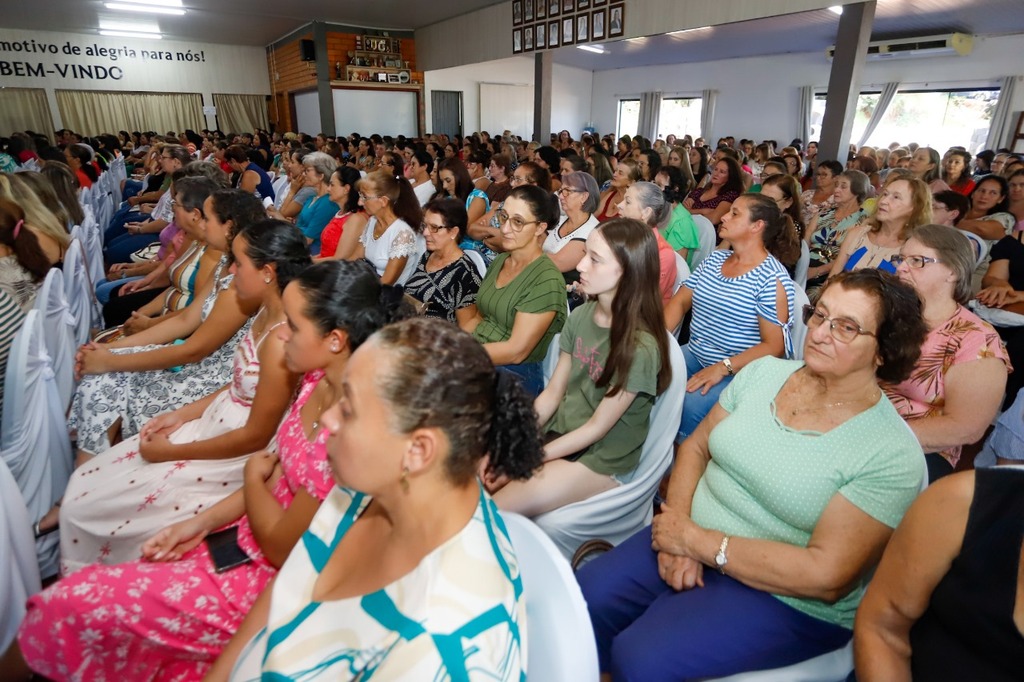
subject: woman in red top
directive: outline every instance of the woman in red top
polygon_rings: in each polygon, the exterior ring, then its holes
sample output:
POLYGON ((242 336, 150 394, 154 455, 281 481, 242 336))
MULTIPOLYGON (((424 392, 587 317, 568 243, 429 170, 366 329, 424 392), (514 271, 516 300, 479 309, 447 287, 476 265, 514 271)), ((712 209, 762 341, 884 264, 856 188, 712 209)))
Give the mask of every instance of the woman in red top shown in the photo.
POLYGON ((83 145, 77 144, 70 144, 65 148, 64 153, 66 159, 69 166, 75 173, 80 185, 83 189, 91 187, 94 182, 99 178, 95 166, 91 163, 92 155, 88 148, 83 145))
POLYGON ((359 198, 356 186, 361 176, 358 170, 349 165, 341 165, 331 176, 328 191, 329 199, 341 208, 325 227, 320 236, 321 246, 320 259, 350 260, 355 250, 368 219, 367 215, 359 205, 359 198))

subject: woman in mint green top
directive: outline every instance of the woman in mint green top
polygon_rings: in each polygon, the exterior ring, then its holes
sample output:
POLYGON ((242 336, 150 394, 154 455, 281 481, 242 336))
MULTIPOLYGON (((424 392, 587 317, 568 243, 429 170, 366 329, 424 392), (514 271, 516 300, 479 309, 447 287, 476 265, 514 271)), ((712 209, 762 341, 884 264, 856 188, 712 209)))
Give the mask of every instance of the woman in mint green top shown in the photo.
POLYGON ((851 638, 854 615, 870 571, 924 480, 925 468, 921 447, 877 384, 910 375, 925 334, 920 302, 910 288, 886 273, 865 270, 832 278, 815 306, 804 309, 808 325, 804 363, 767 357, 744 367, 699 427, 680 447, 665 504, 652 526, 587 565, 577 574, 592 616, 603 670, 617 679, 671 680, 723 676, 787 666, 843 647, 851 638))
POLYGON ((641 221, 619 218, 601 224, 587 237, 584 257, 579 263, 579 290, 592 300, 573 311, 561 333, 559 359, 549 383, 534 403, 542 429, 546 433, 545 464, 537 475, 526 481, 508 484, 494 495, 501 509, 534 516, 589 497, 619 485, 615 477, 629 474, 636 468, 649 428, 649 418, 655 399, 672 380, 668 357, 668 339, 661 314, 658 248, 654 232, 641 221))
POLYGON ((541 250, 541 240, 548 228, 556 226, 559 215, 557 203, 551 194, 536 186, 519 186, 512 191, 498 215, 501 222, 501 244, 505 252, 496 258, 488 269, 477 296, 477 315, 462 326, 484 345, 495 365, 518 375, 529 393, 536 396, 543 386, 541 362, 554 335, 560 331, 567 315, 567 296, 562 273, 541 250))
POLYGON ((688 266, 692 269, 694 256, 699 246, 699 234, 691 213, 681 204, 688 194, 689 186, 681 170, 673 166, 662 166, 653 181, 663 190, 666 201, 670 202, 672 207, 670 216, 663 227, 658 228, 660 233, 673 249, 685 258, 688 266))

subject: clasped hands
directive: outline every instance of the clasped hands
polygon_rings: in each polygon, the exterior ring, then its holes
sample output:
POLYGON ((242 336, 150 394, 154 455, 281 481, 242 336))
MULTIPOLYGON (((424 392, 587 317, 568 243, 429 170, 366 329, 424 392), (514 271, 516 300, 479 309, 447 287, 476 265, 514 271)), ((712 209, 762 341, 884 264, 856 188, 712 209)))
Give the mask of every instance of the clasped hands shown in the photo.
POLYGON ((677 592, 704 586, 703 577, 703 564, 697 559, 693 549, 696 534, 703 531, 687 514, 670 509, 667 504, 663 504, 660 513, 653 518, 652 525, 652 549, 658 552, 658 568, 661 579, 677 592))

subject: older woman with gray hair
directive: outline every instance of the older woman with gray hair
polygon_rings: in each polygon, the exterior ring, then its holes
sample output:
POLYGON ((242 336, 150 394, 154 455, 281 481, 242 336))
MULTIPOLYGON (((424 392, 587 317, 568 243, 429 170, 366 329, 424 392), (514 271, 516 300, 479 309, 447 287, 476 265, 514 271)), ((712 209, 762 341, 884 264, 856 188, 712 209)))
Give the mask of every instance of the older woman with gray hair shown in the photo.
POLYGON ((329 198, 328 194, 330 178, 337 167, 337 161, 326 153, 314 152, 303 157, 302 161, 305 184, 314 190, 314 194, 306 200, 295 222, 306 238, 312 255, 320 255, 320 234, 330 221, 341 208, 329 198))
POLYGON ((674 294, 677 271, 676 253, 660 232, 659 228, 664 227, 672 216, 672 204, 667 200, 661 187, 651 182, 641 181, 631 185, 626 189, 624 197, 618 208, 620 216, 639 220, 653 229, 657 242, 660 268, 659 283, 663 302, 667 302, 674 294))
POLYGON ((600 193, 596 180, 589 173, 578 171, 563 174, 561 188, 555 193, 559 198, 560 206, 565 218, 557 227, 549 232, 543 244, 543 250, 563 274, 567 284, 573 284, 578 278, 576 267, 585 254, 585 246, 588 235, 600 224, 593 212, 597 209, 600 193))
POLYGON ((916 228, 892 261, 901 280, 913 286, 923 303, 923 316, 929 332, 922 346, 920 357, 909 377, 900 383, 883 386, 892 403, 916 435, 925 453, 930 482, 952 472, 959 459, 962 446, 979 440, 999 410, 1010 364, 1006 351, 996 331, 964 306, 970 298, 975 259, 973 247, 956 228, 930 224, 916 228))

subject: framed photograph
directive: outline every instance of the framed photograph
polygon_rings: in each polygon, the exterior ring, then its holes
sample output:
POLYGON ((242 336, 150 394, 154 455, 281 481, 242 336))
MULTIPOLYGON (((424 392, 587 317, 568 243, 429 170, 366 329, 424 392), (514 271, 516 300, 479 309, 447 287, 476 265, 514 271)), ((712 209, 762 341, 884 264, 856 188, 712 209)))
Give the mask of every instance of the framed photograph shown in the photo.
POLYGON ((608 3, 608 0, 592 0, 592 6, 597 7, 605 5, 608 3))
POLYGON ((523 11, 524 22, 532 22, 534 19, 534 0, 524 0, 524 13, 523 11))
POLYGON ((560 22, 556 21, 548 23, 548 41, 547 48, 558 48, 560 43, 559 36, 559 32, 560 22))
POLYGON ((575 29, 573 17, 567 17, 562 19, 561 41, 561 45, 571 45, 574 43, 575 29))
POLYGON ((524 52, 533 51, 534 47, 534 33, 533 26, 524 27, 524 35, 523 50, 524 52))
POLYGON ((576 27, 577 25, 576 40, 577 44, 588 42, 590 37, 589 28, 589 14, 584 13, 576 16, 576 27))
POLYGON ((589 9, 591 5, 591 0, 577 0, 577 5, 576 9, 580 11, 589 9))
POLYGON ((536 0, 536 17, 538 20, 546 18, 547 14, 547 0, 536 0))
POLYGON ((513 47, 512 51, 517 54, 522 52, 522 29, 514 29, 512 33, 512 37, 513 47))
POLYGON ((591 19, 591 40, 596 41, 602 40, 606 38, 606 20, 607 10, 601 9, 592 12, 591 19))
POLYGON ((535 45, 537 50, 545 49, 547 45, 546 28, 546 24, 542 22, 536 25, 535 30, 536 36, 535 45))
POLYGON ((401 82, 399 74, 395 73, 388 73, 387 76, 387 82, 390 84, 400 84, 401 82))
POLYGON ((513 16, 513 25, 516 26, 523 24, 523 0, 513 0, 512 6, 513 16))
POLYGON ((561 0, 550 0, 548 3, 548 17, 554 17, 559 15, 561 7, 561 0))
POLYGON ((562 0, 562 10, 563 14, 575 12, 575 8, 576 0, 562 0))
POLYGON ((376 72, 376 82, 388 83, 388 74, 384 72, 376 72))
POLYGON ((609 11, 608 26, 608 36, 613 37, 622 36, 624 32, 624 4, 610 5, 609 11))

